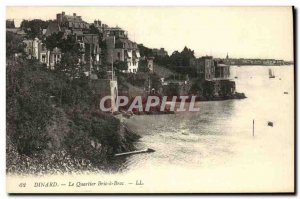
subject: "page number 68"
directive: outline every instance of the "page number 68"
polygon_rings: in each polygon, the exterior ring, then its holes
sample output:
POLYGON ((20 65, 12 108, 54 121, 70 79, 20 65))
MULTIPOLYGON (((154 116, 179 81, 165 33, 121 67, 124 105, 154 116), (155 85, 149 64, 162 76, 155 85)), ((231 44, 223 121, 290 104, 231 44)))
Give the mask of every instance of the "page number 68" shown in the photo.
POLYGON ((26 187, 26 183, 21 183, 20 182, 19 187, 26 187))

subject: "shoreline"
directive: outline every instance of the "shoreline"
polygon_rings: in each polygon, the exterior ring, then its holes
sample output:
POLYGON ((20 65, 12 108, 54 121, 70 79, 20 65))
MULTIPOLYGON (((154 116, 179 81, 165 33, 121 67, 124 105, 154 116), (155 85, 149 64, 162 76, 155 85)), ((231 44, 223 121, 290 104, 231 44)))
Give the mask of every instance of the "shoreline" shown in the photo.
MULTIPOLYGON (((163 111, 160 111, 160 105, 157 105, 159 106, 153 107, 148 111, 139 111, 135 109, 136 110, 131 111, 125 110, 123 109, 119 111, 117 111, 112 115, 121 115, 126 118, 129 118, 134 115, 158 115, 171 114, 175 114, 176 112, 176 110, 170 110, 169 108, 165 108, 167 109, 163 111)), ((236 92, 235 94, 228 96, 224 97, 216 96, 211 96, 203 98, 197 97, 195 98, 195 102, 202 102, 217 101, 234 100, 238 100, 247 98, 245 94, 236 92)), ((176 101, 176 105, 178 102, 180 105, 181 101, 176 101)), ((186 104, 190 103, 189 101, 185 101, 186 104)), ((173 102, 171 101, 166 101, 169 102, 173 102)))

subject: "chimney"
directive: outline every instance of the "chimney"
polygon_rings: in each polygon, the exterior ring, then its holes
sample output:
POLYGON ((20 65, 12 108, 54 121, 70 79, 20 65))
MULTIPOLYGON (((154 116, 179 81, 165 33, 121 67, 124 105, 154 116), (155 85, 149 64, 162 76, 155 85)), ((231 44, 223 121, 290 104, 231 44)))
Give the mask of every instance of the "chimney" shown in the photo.
POLYGON ((74 18, 76 15, 76 13, 73 13, 74 18))
POLYGON ((62 13, 63 17, 65 14, 64 10, 62 13))

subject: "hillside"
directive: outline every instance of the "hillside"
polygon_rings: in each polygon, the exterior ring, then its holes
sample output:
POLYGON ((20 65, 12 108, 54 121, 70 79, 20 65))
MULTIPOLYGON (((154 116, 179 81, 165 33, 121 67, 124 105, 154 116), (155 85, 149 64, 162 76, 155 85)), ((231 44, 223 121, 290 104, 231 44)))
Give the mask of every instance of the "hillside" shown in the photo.
POLYGON ((178 75, 178 73, 167 68, 163 66, 159 65, 155 63, 154 64, 154 72, 160 77, 165 77, 165 78, 170 76, 173 75, 178 75))

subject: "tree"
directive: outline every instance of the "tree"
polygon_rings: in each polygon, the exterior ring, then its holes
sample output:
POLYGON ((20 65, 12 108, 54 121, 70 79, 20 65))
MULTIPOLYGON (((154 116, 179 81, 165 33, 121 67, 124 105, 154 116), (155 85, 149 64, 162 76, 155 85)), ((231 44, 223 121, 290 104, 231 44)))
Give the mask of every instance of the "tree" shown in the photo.
POLYGON ((170 62, 174 64, 176 66, 189 66, 190 64, 190 59, 195 58, 194 53, 194 51, 186 47, 184 47, 184 48, 181 52, 177 51, 174 51, 170 57, 170 62))
POLYGON ((90 33, 92 34, 96 34, 100 36, 100 32, 98 28, 97 29, 93 23, 90 27, 90 33))
POLYGON ((123 71, 127 71, 128 69, 128 67, 127 62, 123 61, 115 61, 114 64, 114 70, 118 73, 122 72, 123 71))
POLYGON ((148 64, 147 60, 140 60, 139 63, 138 71, 140 72, 144 72, 148 73, 150 70, 148 66, 148 64))
POLYGON ((182 66, 183 61, 182 60, 181 53, 178 51, 174 51, 170 57, 170 61, 173 65, 178 66, 182 66))
POLYGON ((22 37, 11 32, 6 32, 6 56, 9 57, 13 56, 16 53, 21 53, 23 52, 25 47, 26 47, 24 43, 23 42, 22 37))
POLYGON ((163 87, 163 92, 165 96, 178 96, 179 94, 179 85, 175 83, 170 83, 170 84, 163 87))
POLYGON ((7 85, 6 89, 7 95, 7 135, 10 136, 13 141, 16 145, 18 151, 22 154, 30 155, 44 150, 47 146, 47 142, 49 138, 45 132, 46 130, 46 126, 49 122, 53 113, 51 105, 49 102, 49 94, 45 93, 49 90, 49 75, 46 75, 38 63, 33 61, 26 61, 18 60, 7 66, 7 85))
POLYGON ((68 52, 72 52, 78 54, 79 54, 81 49, 79 44, 76 40, 75 36, 69 35, 66 39, 62 39, 60 40, 60 44, 58 44, 58 46, 62 51, 63 53, 68 52))
POLYGON ((148 48, 144 46, 142 45, 144 44, 138 44, 138 47, 141 57, 152 57, 153 55, 152 49, 148 48))
POLYGON ((194 53, 194 51, 190 49, 185 46, 183 50, 180 54, 181 54, 182 64, 184 66, 189 66, 190 64, 190 59, 195 58, 194 53))
POLYGON ((73 79, 77 77, 80 77, 83 72, 83 69, 79 62, 80 55, 78 53, 70 51, 63 54, 60 63, 56 66, 57 70, 61 71, 69 75, 71 79, 73 79))
POLYGON ((155 74, 150 74, 150 77, 149 75, 151 82, 151 89, 154 88, 155 90, 159 90, 162 85, 161 82, 160 78, 157 74, 153 73, 155 74))
POLYGON ((63 53, 70 52, 80 53, 80 47, 77 41, 76 40, 75 36, 69 35, 65 38, 63 32, 59 32, 57 33, 53 33, 52 35, 48 36, 44 42, 46 46, 47 49, 52 50, 56 47, 60 48, 61 49, 63 53))
POLYGON ((31 39, 33 39, 37 37, 40 38, 42 37, 42 30, 47 28, 51 20, 45 21, 39 19, 36 19, 32 20, 23 20, 21 23, 20 27, 26 32, 28 37, 31 39))
POLYGON ((75 37, 71 35, 67 36, 67 38, 64 38, 64 34, 61 32, 57 33, 54 33, 48 37, 46 38, 45 43, 47 49, 52 50, 56 47, 60 49, 62 53, 62 57, 60 62, 56 68, 60 71, 66 72, 71 78, 72 79, 76 77, 80 77, 83 72, 83 66, 78 62, 81 58, 82 54, 80 46, 75 37))
POLYGON ((15 25, 14 20, 6 20, 6 28, 15 28, 15 25))
POLYGON ((47 49, 51 51, 56 47, 60 47, 60 49, 63 41, 63 33, 61 32, 57 33, 54 33, 47 37, 45 41, 44 40, 44 44, 45 44, 47 49))

